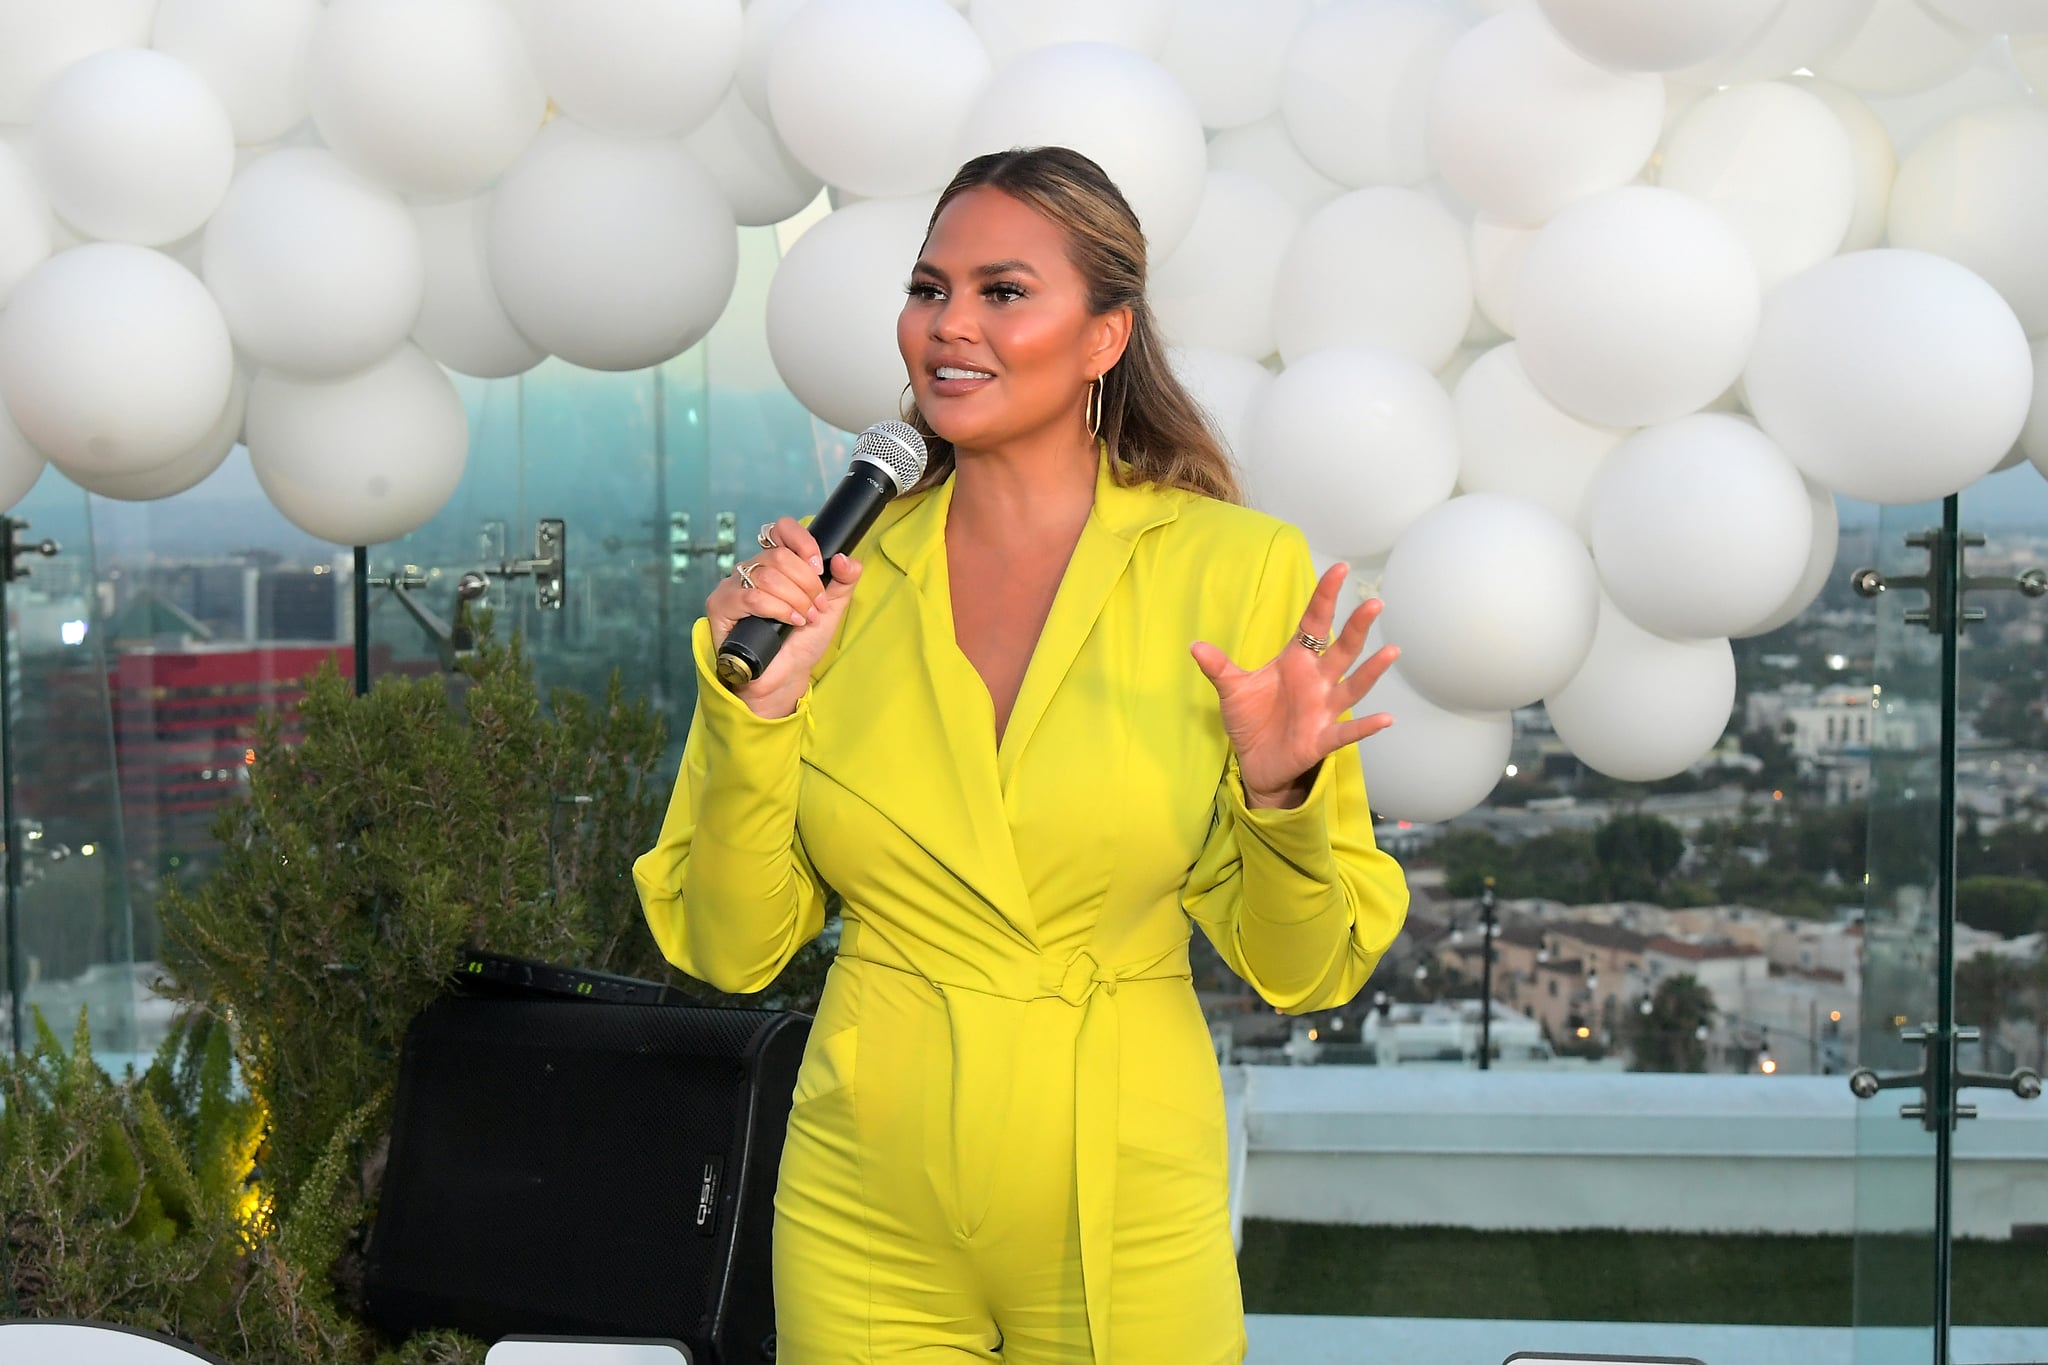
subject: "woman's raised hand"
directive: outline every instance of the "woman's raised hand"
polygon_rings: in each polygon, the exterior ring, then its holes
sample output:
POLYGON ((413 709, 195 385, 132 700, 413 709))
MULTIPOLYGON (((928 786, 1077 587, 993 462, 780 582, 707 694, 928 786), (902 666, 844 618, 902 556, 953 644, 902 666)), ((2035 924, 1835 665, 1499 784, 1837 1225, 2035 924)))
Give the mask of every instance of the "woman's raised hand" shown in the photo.
POLYGON ((1342 721, 1343 713, 1355 707, 1397 658, 1397 649, 1386 646, 1352 670, 1382 603, 1372 599, 1354 610, 1333 640, 1332 629, 1337 601, 1348 566, 1339 563, 1322 576, 1301 620, 1299 632, 1273 659, 1253 672, 1238 667, 1215 645, 1198 641, 1190 651, 1218 692, 1222 723, 1237 755, 1247 803, 1254 807, 1295 806, 1305 798, 1317 766, 1330 754, 1388 727, 1393 718, 1382 713, 1342 721), (1314 650, 1304 639, 1329 642, 1326 650, 1314 650))
POLYGON ((791 630, 763 674, 736 692, 759 715, 773 719, 790 715, 809 684, 811 671, 832 642, 862 567, 844 553, 833 557, 830 584, 822 580, 823 564, 816 541, 799 521, 786 516, 764 528, 759 539, 773 543, 741 561, 734 573, 720 580, 704 604, 715 651, 741 618, 753 616, 791 624, 791 630))

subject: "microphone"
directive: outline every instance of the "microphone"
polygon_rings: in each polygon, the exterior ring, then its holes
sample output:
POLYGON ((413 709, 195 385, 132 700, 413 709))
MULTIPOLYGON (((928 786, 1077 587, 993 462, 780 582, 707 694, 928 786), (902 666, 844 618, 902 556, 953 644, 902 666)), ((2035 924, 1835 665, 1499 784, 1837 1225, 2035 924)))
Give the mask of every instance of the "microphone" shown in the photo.
MULTIPOLYGON (((911 487, 923 473, 929 456, 924 440, 914 427, 900 421, 885 421, 869 427, 858 438, 849 471, 807 528, 817 542, 823 563, 822 580, 830 583, 833 555, 852 552, 890 499, 911 487)), ((790 622, 749 616, 738 620, 720 647, 716 667, 717 677, 730 691, 746 684, 765 672, 793 626, 790 622)))

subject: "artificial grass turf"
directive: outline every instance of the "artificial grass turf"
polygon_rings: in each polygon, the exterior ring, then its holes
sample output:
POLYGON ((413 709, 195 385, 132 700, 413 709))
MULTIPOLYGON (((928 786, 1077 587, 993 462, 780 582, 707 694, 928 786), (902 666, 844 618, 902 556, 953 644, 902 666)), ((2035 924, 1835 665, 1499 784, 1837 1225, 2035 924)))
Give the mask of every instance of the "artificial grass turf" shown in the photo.
MULTIPOLYGON (((1927 1237, 1749 1236, 1607 1232, 1501 1232, 1469 1229, 1336 1226, 1246 1220, 1239 1262, 1247 1312, 1283 1314, 1843 1326, 1852 1322, 1858 1260, 1865 1266, 1865 1323, 1925 1324, 1932 1317, 1933 1245, 1927 1237)), ((2048 1243, 1963 1241, 1954 1245, 1954 1320, 1958 1325, 2048 1326, 2048 1243)))

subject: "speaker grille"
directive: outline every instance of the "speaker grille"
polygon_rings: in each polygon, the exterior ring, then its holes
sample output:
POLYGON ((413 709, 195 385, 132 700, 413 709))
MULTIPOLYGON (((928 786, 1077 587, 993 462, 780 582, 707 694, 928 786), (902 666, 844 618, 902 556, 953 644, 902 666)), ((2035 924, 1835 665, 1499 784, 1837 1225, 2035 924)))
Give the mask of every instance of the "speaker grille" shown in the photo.
POLYGON ((755 1053, 783 1016, 758 1011, 456 998, 439 1001, 417 1018, 407 1036, 391 1159, 370 1251, 372 1312, 408 1327, 455 1326, 489 1338, 514 1332, 678 1337, 702 1344, 712 1335, 734 1217, 769 1218, 768 1207, 742 1209, 742 1165, 752 1162, 755 1189, 771 1189, 794 1075, 773 1077, 756 1099, 755 1053), (719 1172, 707 1223, 699 1216, 706 1168, 719 1172), (748 1153, 752 1126, 773 1146, 748 1153))

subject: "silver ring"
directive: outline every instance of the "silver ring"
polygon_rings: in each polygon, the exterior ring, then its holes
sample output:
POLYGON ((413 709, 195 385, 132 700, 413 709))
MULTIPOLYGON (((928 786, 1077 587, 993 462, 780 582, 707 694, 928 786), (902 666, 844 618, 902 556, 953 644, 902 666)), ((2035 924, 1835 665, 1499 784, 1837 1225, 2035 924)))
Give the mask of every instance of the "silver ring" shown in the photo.
POLYGON ((1318 655, 1323 654, 1329 646, 1330 641, 1303 630, 1297 632, 1296 641, 1311 652, 1318 655))
POLYGON ((738 563, 734 572, 743 586, 748 589, 752 589, 756 586, 751 575, 752 568, 759 566, 743 563, 738 563))
POLYGON ((774 523, 763 523, 757 533, 757 544, 764 549, 778 548, 778 543, 773 537, 772 533, 774 523))

